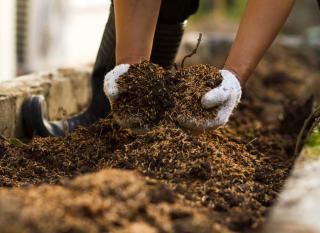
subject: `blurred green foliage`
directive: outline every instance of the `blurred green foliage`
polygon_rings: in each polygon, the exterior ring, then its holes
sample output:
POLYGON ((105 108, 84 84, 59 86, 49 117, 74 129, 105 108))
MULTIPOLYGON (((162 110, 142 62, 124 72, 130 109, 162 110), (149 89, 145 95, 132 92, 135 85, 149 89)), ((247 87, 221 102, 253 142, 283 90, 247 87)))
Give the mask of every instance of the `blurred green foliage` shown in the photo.
MULTIPOLYGON (((224 9, 220 9, 219 11, 221 10, 223 11, 219 13, 221 13, 227 18, 233 20, 239 20, 241 17, 245 7, 247 0, 224 0, 224 9)), ((215 9, 216 1, 214 0, 201 0, 199 8, 197 12, 191 19, 195 21, 203 19, 204 17, 213 13, 215 9)))
POLYGON ((320 126, 318 126, 314 131, 308 141, 307 144, 308 147, 320 147, 320 126))
POLYGON ((192 21, 197 21, 202 19, 206 16, 212 13, 213 11, 213 1, 202 0, 204 1, 200 1, 200 5, 198 10, 195 15, 192 15, 191 20, 192 21))
POLYGON ((242 15, 247 2, 247 0, 230 0, 232 1, 227 1, 227 10, 226 15, 228 18, 237 20, 241 18, 242 15))

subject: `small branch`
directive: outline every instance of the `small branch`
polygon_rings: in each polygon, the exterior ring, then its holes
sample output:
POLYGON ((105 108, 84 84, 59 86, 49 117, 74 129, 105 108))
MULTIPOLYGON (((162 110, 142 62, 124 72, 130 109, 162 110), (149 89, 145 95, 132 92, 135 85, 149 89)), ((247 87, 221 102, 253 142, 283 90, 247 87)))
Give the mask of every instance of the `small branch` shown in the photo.
POLYGON ((16 138, 6 138, 5 136, 1 135, 0 136, 0 140, 3 140, 11 145, 12 145, 19 147, 23 147, 27 145, 18 139, 16 138))
POLYGON ((316 110, 305 120, 303 127, 298 135, 297 140, 295 147, 295 151, 293 155, 298 156, 301 151, 307 140, 311 135, 313 131, 320 123, 320 106, 318 106, 316 110))
POLYGON ((253 139, 246 144, 246 146, 250 145, 251 144, 258 139, 256 138, 253 139))
POLYGON ((177 63, 173 63, 173 66, 176 72, 178 70, 178 66, 177 63))
POLYGON ((66 136, 68 136, 69 132, 69 127, 67 119, 67 112, 63 107, 59 107, 58 110, 58 112, 61 118, 62 122, 63 129, 65 137, 66 136))
POLYGON ((181 68, 184 68, 184 64, 186 59, 192 57, 195 53, 196 55, 197 51, 202 39, 202 33, 200 33, 198 39, 196 47, 194 48, 192 52, 184 57, 181 63, 181 68))
POLYGON ((8 142, 9 140, 5 137, 2 135, 0 135, 0 139, 5 141, 8 142))

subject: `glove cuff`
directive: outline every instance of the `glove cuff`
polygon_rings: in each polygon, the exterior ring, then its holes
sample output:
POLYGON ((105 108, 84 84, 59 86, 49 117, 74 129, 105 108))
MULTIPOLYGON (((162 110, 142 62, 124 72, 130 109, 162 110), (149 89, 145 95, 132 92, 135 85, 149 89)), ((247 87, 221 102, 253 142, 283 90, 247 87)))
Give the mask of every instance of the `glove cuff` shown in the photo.
POLYGON ((118 94, 118 88, 116 82, 118 78, 129 70, 130 66, 130 64, 121 64, 116 66, 115 67, 115 68, 106 74, 104 81, 104 91, 107 97, 111 99, 109 100, 115 99, 118 94))
POLYGON ((235 73, 231 71, 226 69, 222 69, 221 71, 220 69, 220 74, 222 75, 224 80, 228 80, 228 81, 233 83, 235 88, 241 92, 242 89, 241 84, 239 78, 235 73))

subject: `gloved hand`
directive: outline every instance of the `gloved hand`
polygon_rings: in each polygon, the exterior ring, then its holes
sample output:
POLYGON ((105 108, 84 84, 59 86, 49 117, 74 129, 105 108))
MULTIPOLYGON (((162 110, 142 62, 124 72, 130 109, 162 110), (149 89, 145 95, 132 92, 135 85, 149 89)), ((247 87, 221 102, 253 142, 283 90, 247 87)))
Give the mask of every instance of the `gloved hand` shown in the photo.
MULTIPOLYGON (((118 98, 119 92, 117 81, 118 80, 120 76, 124 75, 129 70, 130 66, 129 64, 121 64, 116 66, 115 67, 115 68, 106 74, 104 81, 104 91, 109 100, 112 110, 113 102, 118 98)), ((134 120, 129 118, 125 116, 118 116, 115 114, 113 114, 114 119, 123 127, 126 128, 132 128, 132 130, 139 131, 139 129, 133 129, 132 126, 135 122, 134 120)))
POLYGON ((242 92, 240 83, 236 77, 233 73, 227 70, 220 70, 221 76, 222 74, 223 79, 222 83, 216 88, 208 92, 202 97, 201 101, 202 107, 206 109, 210 109, 216 107, 218 107, 217 115, 215 119, 210 119, 203 123, 199 124, 196 119, 183 122, 179 122, 181 126, 191 129, 191 130, 202 131, 216 128, 223 125, 227 123, 234 109, 240 101, 242 92))
POLYGON ((124 74, 129 71, 130 65, 128 64, 121 64, 116 66, 115 67, 115 68, 106 74, 104 81, 104 91, 110 102, 111 106, 112 106, 112 102, 118 97, 119 92, 117 84, 117 81, 120 76, 124 74))

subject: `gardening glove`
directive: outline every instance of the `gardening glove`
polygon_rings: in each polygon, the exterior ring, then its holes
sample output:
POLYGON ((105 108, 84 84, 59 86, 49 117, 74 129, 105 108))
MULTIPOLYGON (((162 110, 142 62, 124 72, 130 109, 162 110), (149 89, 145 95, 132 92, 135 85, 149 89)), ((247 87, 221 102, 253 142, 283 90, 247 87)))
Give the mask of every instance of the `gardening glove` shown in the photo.
MULTIPOLYGON (((112 110, 113 102, 118 98, 119 92, 117 81, 118 80, 120 76, 124 75, 129 70, 130 66, 129 64, 121 64, 119 65, 118 65, 112 70, 106 74, 104 81, 104 91, 109 100, 112 110)), ((126 128, 130 128, 135 131, 139 132, 139 129, 134 129, 132 126, 134 125, 134 121, 131 119, 127 117, 123 116, 119 116, 115 114, 113 114, 114 119, 123 127, 126 128)))
POLYGON ((128 64, 122 64, 115 66, 115 68, 107 73, 104 80, 104 91, 110 102, 112 107, 112 102, 117 99, 119 92, 117 84, 117 81, 119 77, 127 72, 128 72, 130 65, 128 64))
POLYGON ((240 83, 236 77, 233 73, 227 70, 220 70, 223 80, 221 84, 217 88, 213 89, 208 92, 202 97, 201 102, 203 108, 208 109, 218 107, 217 115, 214 119, 210 119, 200 125, 196 120, 190 120, 187 122, 181 122, 181 125, 192 130, 201 131, 212 129, 216 128, 223 125, 227 123, 234 109, 240 101, 242 92, 240 83))

